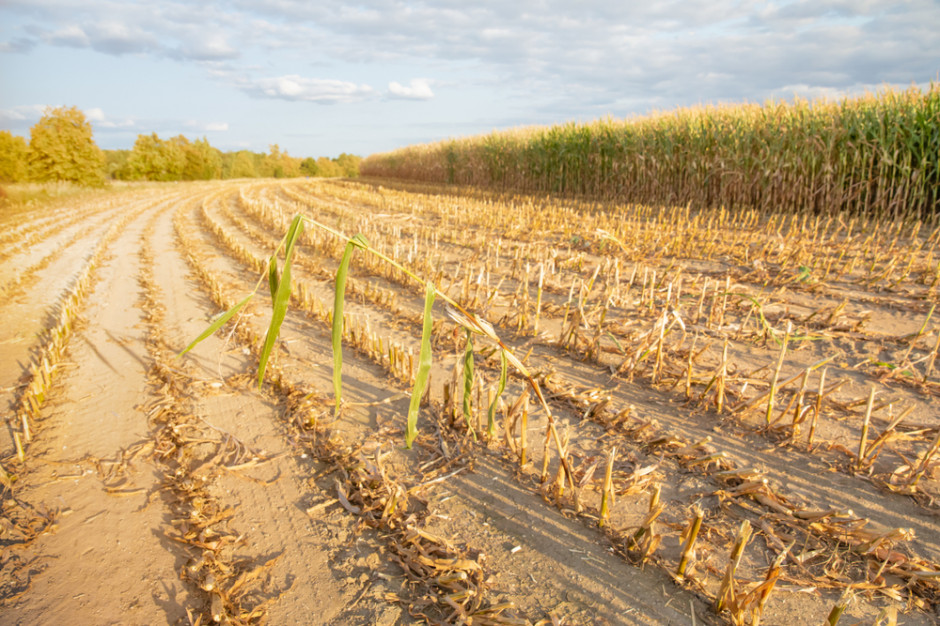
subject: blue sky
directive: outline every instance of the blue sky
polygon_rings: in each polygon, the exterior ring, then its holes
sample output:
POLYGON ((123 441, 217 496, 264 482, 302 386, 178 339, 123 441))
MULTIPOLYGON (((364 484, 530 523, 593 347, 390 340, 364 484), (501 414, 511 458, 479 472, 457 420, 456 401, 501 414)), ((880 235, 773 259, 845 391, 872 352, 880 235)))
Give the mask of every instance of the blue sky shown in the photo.
POLYGON ((365 155, 401 146, 519 126, 631 116, 693 105, 801 97, 836 97, 892 86, 926 85, 940 73, 940 1, 802 0, 791 2, 736 0, 696 0, 652 3, 536 0, 496 1, 310 0, 147 0, 0 0, 0 128, 25 136, 47 106, 77 106, 87 114, 102 148, 130 148, 139 133, 204 137, 221 150, 265 150, 274 142, 294 156, 337 156, 341 151, 365 155))

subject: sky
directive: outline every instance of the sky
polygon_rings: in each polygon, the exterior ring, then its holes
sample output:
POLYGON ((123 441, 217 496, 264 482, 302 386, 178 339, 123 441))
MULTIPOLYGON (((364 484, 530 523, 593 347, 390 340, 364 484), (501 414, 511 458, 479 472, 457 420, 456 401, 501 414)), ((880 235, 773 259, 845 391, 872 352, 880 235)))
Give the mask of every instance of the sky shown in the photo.
POLYGON ((643 115, 688 106, 803 98, 837 98, 893 87, 925 86, 940 76, 940 1, 822 0, 771 1, 745 0, 632 1, 472 0, 409 1, 401 0, 146 0, 0 0, 0 128, 25 137, 48 106, 77 106, 91 122, 100 148, 130 149, 139 133, 204 138, 223 151, 246 149, 266 152, 272 143, 295 156, 336 156, 343 152, 364 156, 404 146, 516 127, 643 115))

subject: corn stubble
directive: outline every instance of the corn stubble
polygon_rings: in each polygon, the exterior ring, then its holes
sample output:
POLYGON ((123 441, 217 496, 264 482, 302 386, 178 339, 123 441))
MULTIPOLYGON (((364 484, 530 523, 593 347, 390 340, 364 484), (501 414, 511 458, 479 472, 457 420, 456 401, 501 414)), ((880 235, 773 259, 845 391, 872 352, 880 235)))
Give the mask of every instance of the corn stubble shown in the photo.
MULTIPOLYGON (((601 235, 575 247, 520 239, 503 247, 504 258, 486 252, 447 268, 433 250, 452 245, 475 246, 473 227, 440 233, 417 224, 414 232, 384 231, 377 221, 347 213, 343 221, 365 235, 343 270, 347 290, 381 308, 422 339, 406 348, 361 317, 337 309, 341 288, 332 305, 315 296, 309 275, 339 280, 339 273, 308 273, 319 255, 341 256, 352 239, 287 206, 273 207, 244 194, 236 222, 248 227, 246 216, 270 229, 298 226, 291 258, 297 268, 289 301, 342 339, 411 389, 412 405, 433 420, 440 406, 430 395, 421 364, 442 358, 435 348, 450 333, 443 325, 454 322, 464 336, 461 368, 441 387, 456 419, 442 421, 460 437, 480 436, 478 445, 505 446, 524 476, 533 476, 539 492, 566 513, 598 525, 627 560, 668 570, 681 583, 709 598, 733 622, 759 621, 777 581, 836 588, 868 569, 899 578, 904 584, 879 587, 881 595, 927 608, 936 596, 935 565, 898 548, 914 538, 904 529, 881 528, 853 513, 795 499, 705 439, 678 438, 642 412, 616 406, 603 387, 584 387, 516 355, 520 336, 538 344, 560 332, 562 353, 611 370, 620 378, 661 390, 677 389, 691 407, 721 416, 795 450, 810 447, 818 454, 835 454, 823 434, 834 416, 857 416, 859 446, 834 466, 847 474, 867 472, 887 488, 926 503, 940 437, 905 422, 909 414, 865 398, 846 399, 833 355, 794 369, 788 362, 809 342, 844 333, 864 334, 864 318, 844 303, 796 317, 778 312, 786 289, 819 290, 828 275, 928 294, 936 292, 934 254, 940 230, 897 222, 860 240, 854 233, 868 231, 866 217, 838 221, 820 217, 667 210, 660 213, 638 206, 618 216, 582 207, 581 226, 601 235), (727 507, 751 517, 775 549, 760 583, 740 584, 736 565, 723 595, 713 559, 722 551, 721 538, 731 535, 727 507), (715 280, 663 262, 662 234, 710 262, 744 247, 751 272, 769 285, 758 295, 745 294, 747 275, 715 280), (652 488, 662 480, 673 482, 680 472, 693 472, 709 482, 722 508, 697 510, 690 519, 652 488), (571 452, 579 427, 558 428, 556 413, 602 425, 614 447, 588 458, 571 452), (647 511, 630 527, 616 512, 626 497, 649 496, 647 511), (884 453, 899 443, 917 450, 899 466, 884 466, 884 453), (784 266, 798 262, 820 277, 815 283, 793 283, 784 266), (533 460, 528 436, 534 416, 545 430, 533 460), (741 355, 757 347, 767 351, 766 362, 742 367, 741 355), (449 305, 449 318, 433 320, 435 298, 449 305), (424 306, 408 306, 401 294, 424 299, 424 306), (808 538, 798 551, 788 546, 795 535, 808 538), (739 216, 745 227, 720 237, 739 216), (514 274, 513 279, 489 280, 496 270, 514 274), (759 244, 770 236, 784 243, 774 247, 759 244), (841 556, 826 566, 818 560, 833 553, 841 556), (395 238, 413 242, 411 248, 396 248, 395 238), (893 263, 886 250, 908 255, 893 263), (776 275, 765 272, 772 263, 782 268, 776 275), (380 276, 387 286, 375 286, 370 276, 380 276), (660 462, 642 463, 652 453, 660 462), (513 316, 512 302, 523 310, 513 316)), ((468 195, 455 199, 429 195, 424 202, 478 223, 484 233, 512 229, 519 238, 550 231, 571 216, 552 203, 523 205, 520 211, 492 213, 493 199, 468 195)), ((474 567, 460 571, 413 566, 415 580, 436 580, 435 612, 448 606, 450 619, 511 619, 509 606, 498 614, 483 614, 482 587, 468 587, 474 567)), ((275 302, 289 265, 247 246, 244 239, 277 244, 277 237, 228 232, 205 203, 199 219, 228 253, 255 271, 275 302)), ((344 479, 338 494, 350 513, 389 523, 408 507, 409 489, 394 478, 373 501, 360 493, 379 476, 371 469, 365 482, 344 479)), ((930 366, 935 344, 927 315, 920 331, 904 339, 903 365, 918 375, 895 377, 910 392, 931 394, 936 387, 930 366)), ((211 331, 235 321, 247 302, 202 268, 195 253, 190 258, 209 292, 228 313, 211 331)), ((414 408, 403 421, 407 444, 419 446, 424 437, 414 408)), ((416 548, 404 535, 393 552, 404 562, 435 547, 416 548)), ((292 388, 274 363, 265 377, 280 394, 292 388)), ((339 189, 366 203, 375 196, 366 186, 339 189)), ((243 340, 257 347, 263 338, 239 326, 243 340)), ((341 386, 334 389, 333 404, 342 413, 341 386)), ((383 203, 403 193, 385 188, 383 203)), ((320 429, 318 418, 309 417, 304 428, 320 429)), ((185 248, 198 246, 179 230, 185 248)), ((298 186, 291 191, 299 204, 304 195, 298 186)))
MULTIPOLYGON (((276 393, 283 397, 290 408, 291 423, 298 430, 298 439, 317 458, 331 466, 343 478, 334 484, 338 501, 350 513, 360 517, 366 525, 381 530, 392 560, 402 568, 409 580, 429 591, 431 595, 416 593, 388 592, 385 599, 405 605, 414 616, 425 616, 428 620, 452 623, 470 619, 479 624, 507 624, 526 623, 515 618, 513 604, 488 602, 486 571, 481 564, 481 555, 458 549, 449 542, 422 530, 418 509, 412 505, 415 493, 448 476, 423 475, 397 478, 382 462, 381 444, 370 454, 364 453, 361 447, 346 447, 314 416, 321 413, 328 400, 307 389, 301 390, 283 377, 275 364, 267 373, 276 393)), ((231 303, 225 288, 217 282, 196 257, 191 255, 188 259, 209 292, 218 295, 218 304, 225 306, 231 303)), ((242 341, 260 356, 260 337, 241 324, 236 330, 242 341)), ((195 245, 178 224, 178 233, 186 246, 195 245)), ((227 597, 221 594, 212 606, 224 610, 226 605, 218 603, 227 597)), ((250 619, 262 618, 264 607, 260 607, 250 619)))
MULTIPOLYGON (((837 213, 766 204, 699 210, 691 200, 673 208, 602 206, 593 200, 506 195, 484 190, 339 182, 285 185, 276 203, 243 187, 232 206, 213 197, 203 202, 198 222, 228 254, 259 275, 253 295, 266 290, 277 307, 294 306, 329 331, 334 349, 334 393, 304 389, 283 377, 274 348, 281 312, 263 333, 238 320, 252 301, 207 268, 198 243, 178 224, 177 233, 204 288, 225 312, 204 335, 235 325, 238 340, 254 351, 265 388, 290 401, 292 424, 312 453, 334 464, 341 506, 387 536, 388 553, 426 594, 401 594, 396 599, 418 615, 452 623, 525 623, 513 607, 492 599, 480 553, 424 530, 419 513, 421 485, 449 476, 445 473, 397 477, 382 463, 380 450, 341 446, 322 422, 331 409, 342 417, 342 346, 380 365, 396 384, 410 390, 411 404, 394 436, 418 452, 435 444, 434 424, 441 445, 472 455, 482 446, 503 451, 521 479, 566 515, 592 524, 631 562, 663 570, 736 623, 758 623, 781 583, 828 589, 836 622, 850 599, 843 589, 912 610, 936 607, 940 566, 920 556, 909 530, 880 526, 852 511, 795 497, 772 471, 743 465, 709 437, 680 437, 647 409, 621 405, 605 381, 642 386, 676 400, 696 419, 716 419, 718 428, 738 427, 780 448, 780 454, 813 454, 847 477, 873 482, 928 511, 935 503, 940 431, 916 418, 940 390, 936 361, 940 339, 932 305, 940 285, 940 230, 935 216, 878 204, 878 194, 861 191, 837 213), (865 310, 846 297, 826 297, 828 286, 848 284, 884 304, 903 296, 919 317, 911 333, 894 338, 895 361, 851 364, 867 380, 864 388, 850 382, 844 355, 827 352, 831 338, 870 340, 865 310), (430 367, 448 359, 442 348, 456 327, 464 340, 453 380, 430 384, 430 367), (690 474, 707 486, 702 501, 678 503, 668 487, 690 474), (414 340, 396 339, 367 315, 381 309, 414 340), (571 378, 565 360, 579 360, 599 372, 597 381, 571 378), (823 298, 814 310, 788 309, 788 292, 823 298), (753 536, 735 553, 742 518, 747 519, 753 536), (365 236, 357 239, 322 225, 334 223, 365 236), (603 440, 588 442, 588 425, 603 428, 603 440), (848 446, 833 442, 833 428, 844 428, 848 446), (440 395, 450 399, 452 420, 443 415, 440 395), (682 258, 711 268, 698 274, 682 258), (448 316, 434 311, 435 302, 451 306, 448 316), (383 212, 408 219, 376 219, 383 212), (320 298, 324 283, 334 298, 320 298), (804 358, 812 345, 822 353, 804 358)), ((165 424, 157 449, 182 512, 173 538, 193 555, 184 577, 204 593, 205 606, 194 609, 194 620, 259 621, 267 605, 259 592, 273 563, 237 563, 224 559, 226 511, 206 497, 190 470, 207 455, 233 467, 247 459, 235 441, 205 451, 178 437, 189 428, 184 404, 178 403, 178 370, 155 337, 156 380, 170 395, 150 409, 155 424, 165 424)), ((23 452, 7 466, 16 471, 40 428, 36 418, 60 356, 50 347, 36 360, 31 383, 24 388, 15 432, 23 452)), ((67 306, 72 320, 80 313, 81 297, 67 306)), ((15 474, 4 470, 5 488, 13 489, 15 474)))
POLYGON ((157 430, 152 458, 164 472, 164 487, 172 496, 171 512, 175 517, 166 537, 180 545, 189 557, 179 576, 195 590, 203 605, 186 606, 190 624, 226 623, 235 624, 255 624, 265 619, 267 609, 286 589, 270 591, 271 583, 267 574, 277 561, 278 556, 259 563, 252 560, 233 558, 234 547, 244 541, 244 535, 228 523, 234 512, 212 494, 211 485, 223 471, 231 471, 265 462, 231 436, 221 438, 196 416, 186 389, 191 373, 180 370, 167 346, 162 330, 165 311, 159 292, 153 283, 150 269, 153 264, 149 248, 141 249, 142 267, 140 281, 143 288, 150 330, 147 345, 152 364, 148 375, 156 397, 146 407, 147 419, 157 430))
MULTIPOLYGON (((919 403, 937 393, 935 320, 929 303, 919 308, 917 326, 898 338, 894 367, 866 361, 855 368, 869 377, 863 389, 849 382, 843 356, 825 352, 828 338, 868 337, 865 313, 843 298, 800 313, 785 308, 787 293, 825 294, 826 285, 839 280, 892 297, 911 293, 925 301, 937 292, 937 225, 897 220, 875 231, 871 218, 825 216, 635 207, 606 211, 585 204, 502 196, 472 189, 457 195, 382 187, 385 209, 411 216, 392 228, 347 207, 379 201, 371 185, 334 182, 324 185, 344 201, 311 215, 303 184, 282 187, 289 201, 273 206, 243 190, 239 204, 207 199, 198 213, 198 225, 230 256, 259 275, 253 294, 267 293, 286 315, 288 302, 322 326, 341 359, 343 347, 380 365, 412 401, 399 429, 376 434, 385 446, 406 444, 419 454, 438 446, 472 456, 483 446, 499 452, 518 477, 563 513, 598 528, 624 560, 667 573, 736 623, 758 623, 782 584, 817 587, 837 604, 842 589, 853 588, 860 597, 888 599, 909 611, 936 604, 938 566, 918 554, 915 537, 905 528, 883 527, 853 511, 795 497, 772 472, 743 465, 712 436, 680 437, 647 409, 623 405, 606 379, 642 386, 674 399, 699 420, 717 418, 719 431, 733 424, 793 455, 810 452, 847 477, 870 480, 928 510, 935 490, 940 433, 916 420, 919 403), (732 257, 744 268, 724 276, 697 274, 674 259, 680 247, 705 264, 732 257), (704 497, 691 504, 677 501, 671 487, 684 475, 702 482, 704 497), (367 313, 380 308, 412 341, 393 337, 367 313), (736 560, 732 550, 742 516, 751 524, 753 536, 736 560), (448 231, 422 220, 440 214, 472 225, 448 231), (599 372, 595 381, 570 376, 569 359, 599 372), (454 365, 452 379, 430 382, 433 365, 454 365), (365 236, 353 237, 319 226, 336 221, 365 236), (479 249, 477 256, 447 262, 457 247, 479 249), (849 432, 848 447, 832 442, 833 427, 849 432), (481 231, 499 242, 499 254, 476 239, 481 231), (572 243, 574 222, 587 237, 572 243), (818 345, 822 352, 806 360, 807 347, 818 345), (332 298, 321 297, 328 282, 332 298)), ((343 411, 342 378, 333 391, 302 389, 284 376, 276 355, 277 322, 260 331, 249 323, 252 300, 204 264, 204 245, 187 234, 195 223, 176 226, 182 246, 205 289, 224 312, 204 334, 235 326, 235 336, 256 355, 265 389, 290 401, 292 424, 315 456, 335 462, 339 505, 385 535, 388 553, 423 593, 390 593, 414 614, 447 622, 525 623, 516 608, 492 598, 480 553, 424 530, 419 495, 459 466, 417 476, 398 476, 382 463, 379 449, 341 446, 322 416, 343 411)), ((260 594, 274 563, 225 561, 227 511, 208 500, 191 472, 195 459, 215 458, 229 468, 249 461, 237 442, 220 441, 210 451, 173 436, 188 429, 185 405, 177 402, 179 366, 160 353, 165 368, 154 374, 171 396, 151 411, 155 423, 168 423, 158 451, 183 477, 167 475, 182 508, 174 539, 193 555, 184 578, 205 595, 192 618, 259 621, 276 596, 260 594)), ((32 417, 18 432, 23 441, 38 431, 32 417)), ((115 475, 114 496, 124 488, 115 475)))

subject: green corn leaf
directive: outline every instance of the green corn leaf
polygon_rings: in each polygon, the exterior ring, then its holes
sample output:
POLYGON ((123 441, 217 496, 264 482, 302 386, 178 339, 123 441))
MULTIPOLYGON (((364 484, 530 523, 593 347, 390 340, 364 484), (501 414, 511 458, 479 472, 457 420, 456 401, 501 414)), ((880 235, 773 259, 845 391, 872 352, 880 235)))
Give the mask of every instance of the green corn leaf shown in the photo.
POLYGON ((357 248, 364 249, 368 247, 368 243, 360 233, 348 241, 340 264, 337 273, 335 284, 334 302, 332 326, 332 347, 334 360, 333 375, 333 381, 335 401, 335 414, 338 414, 341 402, 342 372, 342 338, 344 299, 348 270, 353 251, 357 248))
POLYGON ((256 293, 253 292, 238 303, 221 315, 205 330, 181 352, 176 357, 181 357, 205 339, 213 334, 246 305, 256 293))
POLYGON ((432 309, 436 293, 433 283, 428 281, 426 285, 426 292, 423 321, 423 326, 418 369, 412 394, 407 418, 406 437, 406 448, 411 449, 413 442, 417 435, 417 421, 421 399, 424 394, 427 384, 432 360, 431 343, 432 321, 432 309))
POLYGON ((614 343, 622 355, 626 355, 626 352, 618 339, 608 331, 605 331, 605 333, 614 343))
POLYGON ((279 279, 277 269, 277 260, 276 253, 269 258, 268 278, 270 294, 273 301, 277 291, 279 279))
POLYGON ((468 328, 466 334, 467 340, 465 352, 463 360, 463 371, 464 385, 463 402, 462 406, 468 429, 476 440, 476 436, 471 423, 471 406, 472 392, 474 373, 474 364, 472 334, 468 328))
POLYGON ((286 249, 285 256, 289 258, 296 242, 302 233, 303 229, 303 216, 300 214, 296 214, 293 219, 286 238, 286 249))
POLYGON ((296 215, 293 220, 287 235, 284 268, 272 300, 272 317, 262 349, 259 361, 258 386, 262 384, 267 363, 285 317, 290 297, 290 283, 292 255, 296 241, 303 229, 303 221, 302 216, 296 215))
POLYGON ((499 381, 495 397, 489 408, 488 415, 488 419, 487 432, 489 437, 495 436, 495 412, 500 398, 505 389, 508 372, 508 359, 505 350, 500 351, 501 368, 499 381))
POLYGON ((370 248, 370 245, 367 239, 361 234, 357 234, 348 241, 356 247, 360 249, 366 250, 370 248))

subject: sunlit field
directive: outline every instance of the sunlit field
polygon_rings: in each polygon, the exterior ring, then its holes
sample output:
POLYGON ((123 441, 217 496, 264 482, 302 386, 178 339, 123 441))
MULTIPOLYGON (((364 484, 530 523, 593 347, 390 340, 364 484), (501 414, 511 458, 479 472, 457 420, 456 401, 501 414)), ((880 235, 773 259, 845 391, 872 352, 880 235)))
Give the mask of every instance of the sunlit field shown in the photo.
POLYGON ((4 432, 4 611, 15 620, 57 613, 47 599, 80 578, 95 603, 76 603, 67 619, 94 620, 95 610, 136 611, 120 580, 160 579, 154 598, 175 598, 165 617, 187 623, 307 622, 332 623, 768 623, 935 623, 938 597, 938 449, 940 230, 935 218, 735 208, 662 207, 379 179, 212 182, 141 186, 43 199, 5 216, 0 242, 3 390, 9 418, 4 432), (256 294, 185 355, 178 353, 251 293, 256 294), (288 304, 277 340, 265 343, 276 303, 288 304), (302 221, 285 269, 285 233, 302 221), (80 536, 90 556, 70 552, 80 536))

